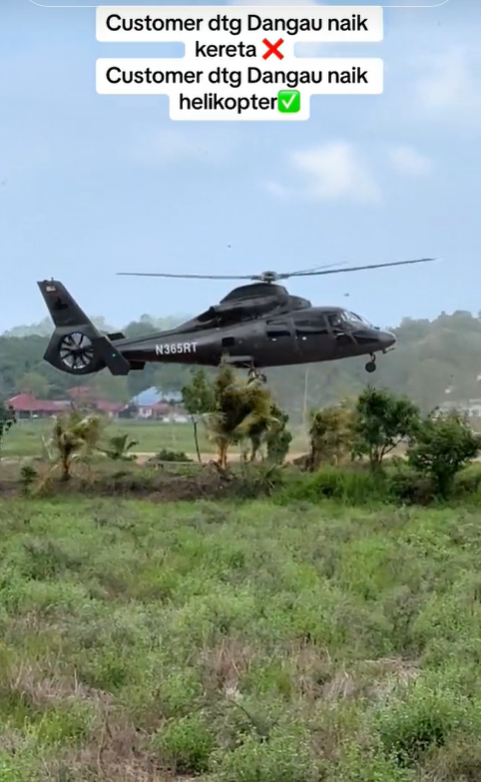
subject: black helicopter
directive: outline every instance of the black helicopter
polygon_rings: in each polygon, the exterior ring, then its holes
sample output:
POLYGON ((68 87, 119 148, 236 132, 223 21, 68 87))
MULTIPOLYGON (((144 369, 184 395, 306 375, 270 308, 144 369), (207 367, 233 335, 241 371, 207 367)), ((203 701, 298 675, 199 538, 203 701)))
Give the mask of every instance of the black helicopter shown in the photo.
POLYGON ((343 268, 322 267, 290 273, 265 272, 259 275, 232 276, 228 275, 120 273, 126 275, 202 279, 249 280, 250 284, 235 288, 219 302, 197 317, 173 329, 133 339, 126 338, 122 333, 106 334, 98 330, 72 297, 62 283, 54 280, 37 282, 55 326, 43 359, 60 370, 75 375, 95 373, 107 367, 113 375, 126 375, 132 370, 142 370, 148 362, 217 366, 224 361, 236 367, 247 369, 251 378, 267 379, 259 370, 272 367, 328 361, 364 355, 370 356, 365 368, 370 373, 376 370, 376 352, 385 353, 396 344, 395 336, 374 326, 362 317, 341 307, 314 307, 307 299, 290 295, 286 288, 275 283, 288 278, 325 275, 428 262, 436 259, 425 259, 343 268))

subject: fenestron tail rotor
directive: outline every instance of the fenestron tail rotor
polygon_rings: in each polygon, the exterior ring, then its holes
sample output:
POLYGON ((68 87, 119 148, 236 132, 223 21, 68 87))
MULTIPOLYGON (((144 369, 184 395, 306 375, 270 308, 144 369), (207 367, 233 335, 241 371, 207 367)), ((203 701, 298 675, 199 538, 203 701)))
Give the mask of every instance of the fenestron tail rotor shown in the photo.
POLYGON ((73 372, 82 372, 92 363, 94 356, 94 349, 91 340, 86 336, 80 332, 74 332, 62 338, 58 347, 60 360, 63 365, 73 372))
POLYGON ((245 280, 272 283, 279 281, 297 277, 319 276, 393 267, 432 262, 439 259, 433 258, 422 258, 420 259, 408 260, 378 264, 373 264, 349 267, 345 268, 343 263, 332 264, 316 267, 312 269, 281 273, 273 271, 266 271, 259 274, 247 275, 215 275, 193 274, 160 273, 138 272, 121 272, 117 274, 121 276, 156 277, 166 278, 189 279, 232 280, 245 280))

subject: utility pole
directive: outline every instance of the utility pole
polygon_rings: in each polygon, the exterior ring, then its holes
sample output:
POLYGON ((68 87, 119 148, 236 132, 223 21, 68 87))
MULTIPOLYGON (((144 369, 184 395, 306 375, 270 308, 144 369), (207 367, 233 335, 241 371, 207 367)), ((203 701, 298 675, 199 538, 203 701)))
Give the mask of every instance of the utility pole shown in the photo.
POLYGON ((304 388, 303 413, 302 422, 302 427, 303 431, 307 436, 307 432, 308 426, 307 427, 308 410, 308 401, 309 379, 309 375, 310 365, 306 365, 305 371, 304 388))

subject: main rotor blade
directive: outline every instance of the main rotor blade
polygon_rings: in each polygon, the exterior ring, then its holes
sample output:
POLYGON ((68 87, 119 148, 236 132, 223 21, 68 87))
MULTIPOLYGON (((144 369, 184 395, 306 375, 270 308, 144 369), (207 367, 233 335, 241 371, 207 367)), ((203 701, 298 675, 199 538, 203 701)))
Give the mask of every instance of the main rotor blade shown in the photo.
POLYGON ((322 269, 330 269, 344 264, 346 262, 337 263, 319 266, 312 269, 304 270, 297 272, 282 273, 272 272, 265 272, 257 274, 247 275, 215 275, 193 274, 159 273, 123 272, 117 273, 117 276, 161 277, 166 278, 193 279, 207 279, 230 280, 244 280, 261 281, 266 277, 272 276, 275 279, 286 279, 292 276, 302 274, 312 273, 322 269))
POLYGON ((252 279, 252 275, 213 275, 191 274, 156 273, 120 272, 122 273, 117 273, 117 276, 128 276, 151 277, 155 277, 191 279, 220 279, 231 280, 244 279, 248 280, 252 279))
POLYGON ((399 266, 429 262, 439 260, 435 258, 422 258, 424 259, 419 259, 379 264, 366 265, 354 267, 350 267, 343 269, 335 269, 320 271, 302 272, 290 276, 315 276, 339 273, 343 273, 374 269, 399 266))
POLYGON ((436 260, 435 258, 425 258, 421 259, 403 261, 380 264, 375 264, 344 268, 334 268, 345 265, 343 262, 325 265, 306 270, 284 273, 279 273, 272 271, 251 275, 215 275, 193 274, 159 273, 127 272, 122 272, 116 274, 118 276, 158 277, 165 278, 190 279, 223 280, 242 280, 271 282, 288 279, 293 277, 316 276, 382 268, 429 262, 436 260))
POLYGON ((278 278, 281 279, 285 279, 301 275, 305 275, 317 273, 321 270, 335 268, 341 266, 345 266, 347 262, 343 261, 344 262, 340 262, 329 264, 325 264, 309 269, 303 270, 287 273, 279 273, 278 278))

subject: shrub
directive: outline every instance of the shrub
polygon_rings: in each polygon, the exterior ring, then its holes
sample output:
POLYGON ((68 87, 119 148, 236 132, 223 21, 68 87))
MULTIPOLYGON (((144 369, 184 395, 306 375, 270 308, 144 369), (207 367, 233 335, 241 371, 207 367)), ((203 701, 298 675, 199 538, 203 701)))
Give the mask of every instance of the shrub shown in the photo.
POLYGON ((386 482, 383 476, 373 475, 369 470, 352 468, 342 470, 334 466, 325 466, 316 472, 308 474, 299 474, 286 483, 280 493, 279 497, 282 502, 296 501, 317 503, 323 499, 332 499, 351 505, 385 501, 387 495, 386 482))
POLYGON ((389 497, 393 500, 405 504, 409 504, 427 505, 434 499, 436 492, 432 479, 428 476, 420 474, 414 470, 405 467, 399 468, 388 476, 388 489, 389 497))
POLYGON ((181 462, 192 462, 192 459, 189 458, 186 453, 178 451, 174 451, 167 449, 161 449, 157 456, 158 461, 181 462))
POLYGON ((428 416, 418 427, 408 449, 408 462, 416 471, 430 477, 434 484, 436 493, 445 499, 451 494, 456 474, 476 458, 481 448, 481 437, 472 431, 463 417, 456 413, 452 413, 443 418, 433 415, 428 416))
POLYGON ((322 464, 338 464, 346 458, 352 450, 353 436, 352 428, 353 420, 353 414, 346 402, 336 406, 327 407, 313 414, 309 435, 311 448, 310 459, 310 469, 315 469, 322 464))
POLYGON ((175 769, 178 774, 200 774, 207 771, 210 756, 215 747, 214 735, 202 713, 196 712, 183 717, 171 719, 154 740, 154 746, 175 769))
POLYGON ((293 438, 291 432, 286 428, 289 421, 289 415, 272 403, 271 408, 272 421, 266 434, 265 439, 267 450, 267 461, 274 464, 282 464, 287 456, 293 438))
POLYGON ((32 486, 35 482, 38 477, 38 473, 36 469, 31 465, 23 465, 20 472, 22 488, 24 493, 27 494, 29 493, 32 486))
POLYGON ((463 703, 458 703, 455 693, 436 692, 417 682, 408 694, 405 701, 396 703, 381 710, 377 716, 379 734, 387 756, 393 758, 400 767, 413 767, 429 749, 445 745, 452 732, 461 726, 468 716, 463 703))
POLYGON ((398 396, 389 391, 367 387, 359 397, 356 405, 353 425, 355 440, 355 453, 360 456, 368 456, 371 466, 378 467, 386 454, 390 452, 404 440, 412 435, 418 425, 420 417, 419 409, 408 397, 398 396))
POLYGON ((138 445, 138 441, 130 438, 128 434, 123 434, 110 437, 106 448, 97 448, 100 452, 105 454, 110 460, 132 461, 135 459, 135 455, 128 453, 132 448, 138 445))

